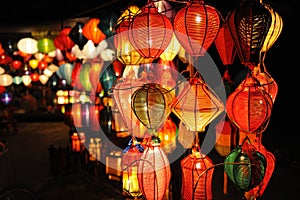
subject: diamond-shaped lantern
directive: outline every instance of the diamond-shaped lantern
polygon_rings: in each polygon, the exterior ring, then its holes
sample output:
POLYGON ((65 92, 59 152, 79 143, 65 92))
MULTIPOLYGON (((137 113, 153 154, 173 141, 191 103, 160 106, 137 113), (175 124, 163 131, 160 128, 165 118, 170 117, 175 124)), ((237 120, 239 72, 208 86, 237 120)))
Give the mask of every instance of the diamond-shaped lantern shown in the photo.
POLYGON ((186 84, 185 86, 177 97, 173 102, 171 106, 172 111, 178 118, 182 120, 189 130, 193 131, 204 132, 207 125, 211 122, 225 110, 223 102, 220 99, 210 87, 210 86, 205 83, 201 78, 196 77, 189 79, 189 84, 186 84))

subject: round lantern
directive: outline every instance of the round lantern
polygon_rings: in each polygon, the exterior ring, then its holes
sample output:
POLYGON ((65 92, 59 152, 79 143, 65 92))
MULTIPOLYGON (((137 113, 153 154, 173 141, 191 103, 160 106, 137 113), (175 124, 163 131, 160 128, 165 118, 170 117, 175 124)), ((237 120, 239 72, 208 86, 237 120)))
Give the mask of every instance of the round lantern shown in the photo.
POLYGON ((237 49, 238 55, 240 59, 241 63, 247 66, 257 65, 259 61, 259 55, 261 51, 268 34, 270 27, 272 23, 272 16, 270 12, 260 0, 244 0, 233 10, 228 14, 226 22, 227 22, 230 33, 237 49))
POLYGON ((129 142, 128 147, 123 151, 124 153, 122 157, 122 180, 123 184, 122 185, 123 191, 123 195, 125 196, 134 197, 138 197, 142 196, 142 193, 139 186, 138 177, 138 163, 141 158, 143 154, 144 149, 137 140, 133 137, 129 142))
POLYGON ((32 82, 36 82, 39 81, 39 74, 36 72, 32 73, 30 75, 32 82))
POLYGON ((157 131, 160 126, 164 124, 171 111, 170 104, 173 99, 173 95, 169 91, 162 87, 158 84, 152 83, 148 83, 150 84, 145 84, 134 92, 132 96, 131 106, 135 114, 142 124, 143 124, 151 131, 157 131))
POLYGON ((30 38, 26 37, 28 38, 23 38, 18 41, 17 46, 19 50, 20 51, 27 54, 34 54, 38 52, 38 45, 37 47, 38 41, 32 38, 30 38))
POLYGON ((238 128, 246 132, 251 132, 253 133, 259 130, 267 122, 270 117, 273 104, 272 99, 268 93, 264 90, 256 78, 252 74, 250 75, 248 74, 244 81, 237 87, 235 91, 228 96, 226 104, 226 108, 227 114, 231 121, 233 121, 238 128))
POLYGON ((0 74, 0 85, 6 87, 6 86, 10 86, 13 82, 13 77, 9 74, 3 73, 5 74, 0 74))
POLYGON ((71 29, 68 35, 75 44, 78 45, 78 46, 81 51, 86 43, 87 43, 88 39, 83 35, 82 30, 84 26, 84 23, 80 22, 77 22, 75 26, 71 29))
POLYGON ((129 32, 129 38, 130 42, 133 46, 141 55, 144 58, 156 59, 161 55, 168 46, 171 40, 173 33, 173 26, 169 18, 162 14, 158 12, 158 9, 151 3, 142 8, 141 13, 137 14, 130 25, 129 32))
POLYGON ((52 39, 48 38, 43 38, 37 41, 37 43, 38 50, 41 54, 42 53, 46 54, 50 52, 55 51, 56 48, 52 39))
POLYGON ((182 199, 195 199, 208 200, 212 199, 212 181, 214 169, 212 160, 207 156, 198 152, 200 151, 193 150, 193 153, 187 156, 181 161, 182 177, 182 199))
POLYGON ((240 190, 244 191, 248 191, 253 188, 260 184, 264 177, 266 168, 266 159, 263 154, 258 151, 256 151, 254 147, 246 141, 240 146, 231 151, 226 157, 224 163, 224 169, 226 173, 230 179, 240 190))
POLYGON ((174 21, 174 30, 179 42, 188 53, 193 56, 203 56, 206 52, 213 42, 218 33, 220 26, 220 21, 219 12, 213 7, 207 4, 205 4, 203 0, 195 0, 193 1, 189 1, 186 6, 180 9, 175 16, 174 21))
POLYGON ((100 42, 106 38, 106 36, 98 27, 99 22, 100 24, 100 19, 96 18, 90 18, 85 24, 82 29, 82 33, 87 39, 92 41, 96 47, 100 42))
POLYGON ((162 200, 168 187, 170 182, 171 176, 170 164, 167 156, 163 149, 160 147, 160 143, 154 138, 151 140, 150 138, 148 141, 140 161, 138 164, 138 180, 140 188, 145 198, 148 199, 162 200))

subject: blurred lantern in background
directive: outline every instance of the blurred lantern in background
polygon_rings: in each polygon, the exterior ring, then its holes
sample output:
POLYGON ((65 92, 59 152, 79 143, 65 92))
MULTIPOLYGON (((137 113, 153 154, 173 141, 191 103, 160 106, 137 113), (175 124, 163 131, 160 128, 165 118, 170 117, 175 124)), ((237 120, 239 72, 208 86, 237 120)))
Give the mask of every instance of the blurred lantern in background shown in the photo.
POLYGON ((101 19, 97 26, 106 36, 107 39, 115 34, 114 29, 115 24, 117 23, 118 17, 117 13, 114 11, 112 11, 108 14, 104 15, 101 19))
POLYGON ((60 32, 54 39, 54 43, 55 47, 63 52, 67 51, 71 51, 72 47, 76 44, 74 42, 69 36, 70 31, 72 30, 71 27, 64 27, 60 32))
POLYGON ((80 22, 77 22, 75 26, 71 28, 71 29, 68 35, 75 44, 73 47, 76 45, 77 45, 80 50, 82 50, 84 46, 88 41, 88 39, 84 36, 82 32, 84 30, 82 30, 84 26, 84 23, 80 22))
POLYGON ((85 23, 82 29, 82 33, 87 39, 92 41, 96 47, 102 40, 103 40, 107 37, 106 36, 98 27, 99 22, 100 24, 100 19, 96 18, 91 18, 85 23))
POLYGON ((10 74, 4 73, 5 74, 0 74, 0 85, 6 87, 6 86, 10 86, 13 82, 13 78, 10 74))
POLYGON ((109 66, 103 68, 100 76, 100 82, 105 92, 108 93, 109 91, 115 83, 115 82, 117 79, 117 78, 113 69, 113 68, 112 64, 107 65, 109 66))
POLYGON ((29 37, 25 37, 25 38, 20 39, 17 44, 17 46, 19 50, 20 51, 27 54, 34 54, 38 52, 39 51, 38 46, 38 41, 35 39, 29 37))
POLYGON ((46 54, 50 52, 55 51, 56 48, 52 39, 48 38, 41 38, 43 39, 39 39, 37 42, 37 44, 38 52, 46 54))

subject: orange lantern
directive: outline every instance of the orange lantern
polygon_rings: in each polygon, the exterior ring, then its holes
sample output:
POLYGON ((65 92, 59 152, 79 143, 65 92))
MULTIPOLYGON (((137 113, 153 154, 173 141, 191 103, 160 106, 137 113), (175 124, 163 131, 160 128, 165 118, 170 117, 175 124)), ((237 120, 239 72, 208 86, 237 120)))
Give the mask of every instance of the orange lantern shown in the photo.
POLYGON ((174 21, 174 30, 179 42, 188 53, 193 56, 203 56, 206 52, 215 39, 218 33, 220 26, 220 21, 219 12, 213 7, 207 4, 205 4, 203 0, 194 0, 188 2, 185 7, 180 9, 175 16, 174 21))
POLYGON ((176 147, 176 136, 177 128, 176 124, 172 121, 171 117, 168 117, 165 122, 161 129, 160 128, 157 134, 161 141, 161 146, 165 151, 167 153, 171 153, 176 147))
POLYGON ((262 126, 265 126, 267 122, 271 115, 271 111, 273 104, 272 99, 268 93, 264 90, 258 81, 253 75, 249 74, 241 84, 237 87, 235 91, 230 94, 227 99, 226 107, 227 115, 235 124, 240 130, 253 133, 261 129, 262 126))
POLYGON ((100 24, 100 19, 96 18, 92 18, 86 23, 85 24, 82 29, 82 33, 87 39, 92 41, 95 45, 97 45, 103 40, 107 37, 106 36, 98 27, 99 22, 100 24))
POLYGON ((171 106, 173 113, 180 119, 185 123, 189 130, 194 131, 204 132, 207 125, 220 115, 225 109, 223 103, 220 99, 210 87, 210 86, 206 84, 202 78, 198 77, 194 77, 189 80, 189 84, 186 84, 182 90, 174 100, 171 106))
POLYGON ((31 74, 30 75, 32 82, 36 82, 39 81, 39 77, 40 75, 36 72, 35 72, 31 74))
POLYGON ((130 25, 129 32, 129 38, 130 42, 136 51, 138 51, 143 58, 147 58, 154 59, 158 58, 164 51, 168 46, 172 38, 173 34, 173 26, 169 18, 162 14, 158 12, 158 7, 157 9, 152 1, 149 4, 143 7, 141 13, 137 14, 130 25))
POLYGON ((182 160, 181 159, 182 177, 182 199, 191 200, 195 199, 200 200, 208 200, 212 199, 212 181, 214 169, 212 160, 207 156, 199 152, 195 147, 192 154, 189 155, 182 160))
POLYGON ((138 180, 140 188, 145 198, 148 199, 162 200, 164 196, 167 189, 168 189, 171 177, 171 173, 169 161, 167 155, 161 147, 159 141, 156 137, 152 137, 152 139, 150 139, 146 142, 146 146, 141 159, 138 164, 138 180))

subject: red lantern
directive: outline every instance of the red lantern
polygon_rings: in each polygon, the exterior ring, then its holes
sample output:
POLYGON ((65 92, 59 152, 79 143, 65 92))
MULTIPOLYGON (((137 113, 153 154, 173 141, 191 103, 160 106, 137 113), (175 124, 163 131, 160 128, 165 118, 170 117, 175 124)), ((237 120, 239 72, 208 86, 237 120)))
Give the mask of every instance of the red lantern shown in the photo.
POLYGON ((209 200, 213 199, 212 196, 212 181, 214 169, 212 160, 208 156, 201 154, 198 150, 194 149, 193 153, 184 158, 181 162, 182 174, 182 199, 189 200, 197 199, 198 200, 209 200))
POLYGON ((40 62, 39 60, 38 67, 39 69, 43 70, 47 68, 48 67, 48 63, 46 61, 42 60, 40 62))
POLYGON ((164 196, 167 189, 168 189, 171 177, 171 173, 169 161, 167 155, 161 147, 159 141, 157 141, 155 137, 153 140, 149 139, 147 143, 144 151, 140 161, 138 164, 138 179, 140 188, 145 198, 148 199, 162 200, 164 196))
POLYGON ((13 60, 12 63, 11 62, 13 68, 17 70, 21 67, 23 63, 22 62, 21 60, 13 60))
POLYGON ((95 45, 97 45, 103 40, 107 37, 106 36, 98 27, 99 22, 100 24, 100 19, 96 18, 92 18, 83 26, 82 31, 82 33, 87 39, 92 41, 95 45))
POLYGON ((270 96, 262 87, 258 81, 253 75, 248 75, 245 79, 237 88, 237 89, 228 96, 226 106, 226 110, 229 118, 235 123, 237 127, 243 131, 253 133, 260 130, 262 126, 266 126, 266 122, 267 122, 271 115, 271 110, 273 105, 272 100, 270 96))
POLYGON ((218 52, 222 62, 225 66, 233 64, 234 60, 236 56, 236 52, 237 52, 235 47, 234 42, 230 34, 227 23, 223 23, 214 41, 215 46, 218 52))
POLYGON ((55 47, 61 50, 62 51, 71 51, 72 48, 75 44, 69 36, 70 30, 71 32, 71 27, 64 27, 60 32, 58 36, 54 39, 54 43, 55 47))
POLYGON ((137 52, 138 51, 143 58, 155 59, 159 57, 164 51, 168 46, 172 38, 173 30, 173 26, 169 18, 162 14, 158 12, 158 9, 154 6, 153 2, 143 7, 141 13, 137 14, 130 25, 129 32, 129 38, 130 42, 137 52))
POLYGON ((39 74, 37 72, 33 72, 35 73, 30 74, 30 79, 31 77, 32 82, 36 82, 39 81, 39 74))
POLYGON ((188 2, 186 6, 180 9, 175 16, 174 21, 174 27, 175 33, 178 39, 182 46, 190 55, 195 56, 203 56, 211 45, 215 39, 219 30, 220 26, 220 21, 219 12, 213 7, 209 5, 205 4, 203 0, 194 0, 188 2))

